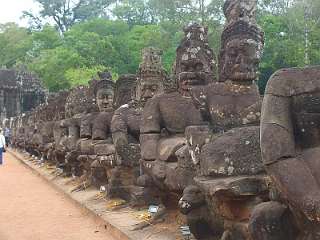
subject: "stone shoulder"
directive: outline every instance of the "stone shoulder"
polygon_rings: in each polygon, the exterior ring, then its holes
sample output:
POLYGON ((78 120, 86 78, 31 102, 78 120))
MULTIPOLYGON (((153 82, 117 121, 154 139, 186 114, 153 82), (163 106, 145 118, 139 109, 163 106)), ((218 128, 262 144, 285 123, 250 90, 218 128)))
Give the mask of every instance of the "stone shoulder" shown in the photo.
POLYGON ((320 66, 311 66, 313 67, 283 69, 279 70, 272 75, 268 82, 265 93, 268 94, 279 96, 287 97, 299 95, 305 93, 311 92, 320 91, 320 66))

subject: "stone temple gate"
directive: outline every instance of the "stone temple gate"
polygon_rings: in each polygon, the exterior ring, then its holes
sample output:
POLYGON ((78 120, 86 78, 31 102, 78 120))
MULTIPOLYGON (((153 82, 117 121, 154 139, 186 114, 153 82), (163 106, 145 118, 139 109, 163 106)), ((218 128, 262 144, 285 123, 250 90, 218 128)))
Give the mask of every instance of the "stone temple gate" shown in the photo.
POLYGON ((29 111, 41 103, 45 101, 46 91, 41 85, 40 80, 34 75, 30 73, 23 71, 12 70, 4 69, 0 69, 0 122, 2 123, 4 119, 12 117, 24 112, 29 111))

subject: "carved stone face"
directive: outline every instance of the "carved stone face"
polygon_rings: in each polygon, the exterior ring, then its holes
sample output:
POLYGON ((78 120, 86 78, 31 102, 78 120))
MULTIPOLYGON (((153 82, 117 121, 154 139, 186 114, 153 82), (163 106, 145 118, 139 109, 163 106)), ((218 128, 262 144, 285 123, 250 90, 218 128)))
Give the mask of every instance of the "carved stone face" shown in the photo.
POLYGON ((100 112, 104 112, 111 111, 113 110, 113 108, 114 93, 112 90, 104 88, 102 88, 97 91, 96 101, 100 112))
POLYGON ((144 77, 143 79, 137 87, 136 92, 136 99, 142 103, 143 105, 151 98, 156 94, 162 90, 162 88, 160 85, 160 84, 162 81, 162 79, 160 75, 158 76, 154 75, 156 76, 152 76, 144 77))
MULTIPOLYGON (((205 85, 210 77, 210 74, 208 73, 208 69, 210 69, 209 63, 204 59, 201 58, 201 56, 192 53, 190 54, 186 53, 182 55, 181 60, 179 65, 179 69, 177 69, 178 77, 178 88, 183 91, 187 91, 194 86, 196 86, 205 85)), ((194 51, 198 51, 196 48, 194 51)))
POLYGON ((181 213, 185 215, 187 214, 194 209, 198 208, 203 205, 205 204, 205 199, 203 194, 200 189, 196 186, 191 185, 191 186, 186 187, 183 192, 183 196, 179 201, 179 208, 181 213))
POLYGON ((224 54, 222 58, 222 64, 224 76, 228 79, 234 81, 249 81, 256 80, 258 75, 258 65, 261 58, 262 51, 258 43, 251 39, 241 39, 243 40, 234 39, 227 43, 224 54))

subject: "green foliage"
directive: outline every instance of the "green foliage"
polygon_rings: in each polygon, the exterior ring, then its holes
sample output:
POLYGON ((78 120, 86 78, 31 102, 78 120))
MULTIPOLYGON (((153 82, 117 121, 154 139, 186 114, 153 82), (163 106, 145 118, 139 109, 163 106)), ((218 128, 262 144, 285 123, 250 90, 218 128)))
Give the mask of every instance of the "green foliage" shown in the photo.
MULTIPOLYGON (((50 91, 55 91, 86 83, 94 76, 98 70, 109 69, 115 76, 128 73, 136 73, 141 59, 141 49, 152 46, 163 50, 163 65, 169 73, 175 59, 176 49, 183 36, 183 27, 188 23, 194 21, 201 22, 209 28, 209 44, 217 55, 219 54, 220 42, 224 19, 222 9, 224 0, 78 0, 73 1, 68 5, 69 0, 36 0, 40 5, 40 10, 38 14, 25 13, 31 20, 30 29, 25 29, 11 23, 0 25, 0 66, 11 67, 23 65, 34 71, 38 74, 50 91), (42 24, 47 19, 53 20, 54 26, 42 24)), ((260 67, 260 76, 259 85, 262 93, 271 74, 280 68, 302 66, 309 64, 320 64, 320 1, 307 0, 303 1, 295 0, 258 0, 258 22, 265 33, 265 51, 260 67)))
MULTIPOLYGON (((68 69, 65 73, 65 77, 72 87, 80 85, 87 85, 90 80, 94 78, 98 78, 97 72, 106 70, 104 66, 100 65, 89 68, 88 67, 76 68, 72 68, 68 69)), ((113 79, 117 79, 117 74, 110 69, 108 69, 112 72, 113 78, 113 79)))
POLYGON ((6 24, 0 25, 0 51, 1 55, 0 58, 0 67, 4 66, 8 68, 12 67, 19 62, 24 62, 27 55, 28 50, 32 47, 32 38, 30 33, 24 28, 19 27, 13 23, 8 23, 6 24))
POLYGON ((259 82, 260 91, 263 92, 269 77, 276 71, 281 68, 298 67, 303 67, 306 65, 314 65, 320 63, 320 50, 319 45, 320 31, 319 20, 316 16, 315 20, 310 14, 310 18, 305 18, 307 9, 306 6, 301 5, 301 1, 294 4, 292 0, 274 0, 272 6, 275 7, 277 2, 280 4, 278 8, 280 14, 276 15, 269 13, 265 13, 259 17, 259 23, 265 33, 265 49, 263 58, 260 67, 261 74, 259 82), (308 35, 305 34, 307 29, 308 35), (306 41, 308 46, 306 49, 306 41))
POLYGON ((42 51, 41 55, 39 57, 35 58, 33 62, 28 65, 30 69, 36 72, 41 78, 44 82, 45 86, 47 86, 50 91, 57 91, 61 89, 66 89, 70 87, 71 83, 67 79, 65 75, 68 70, 74 68, 80 68, 84 66, 85 59, 82 58, 77 52, 70 49, 65 48, 61 46, 56 48, 42 51))
POLYGON ((24 13, 24 17, 28 18, 34 26, 41 28, 42 22, 48 19, 54 22, 61 33, 68 31, 75 23, 83 21, 104 15, 104 11, 106 7, 115 2, 117 0, 77 0, 73 1, 67 0, 34 0, 39 4, 41 11, 37 14, 26 11, 24 13))

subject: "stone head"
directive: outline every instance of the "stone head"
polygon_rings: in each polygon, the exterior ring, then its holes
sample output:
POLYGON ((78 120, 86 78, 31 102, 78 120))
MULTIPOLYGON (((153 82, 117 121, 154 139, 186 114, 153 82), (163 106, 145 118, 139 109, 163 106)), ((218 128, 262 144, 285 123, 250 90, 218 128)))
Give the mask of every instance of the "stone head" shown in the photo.
POLYGON ((258 75, 258 71, 259 63, 262 57, 263 51, 264 42, 263 33, 258 26, 249 23, 245 21, 238 21, 226 27, 222 35, 222 48, 220 52, 219 71, 220 76, 219 81, 223 81, 230 80, 236 82, 250 82, 257 79, 258 75))
POLYGON ((163 83, 166 76, 166 72, 163 68, 161 59, 162 51, 158 49, 152 48, 145 48, 142 52, 142 58, 143 60, 139 67, 138 78, 135 94, 138 101, 144 104, 151 98, 156 94, 163 92, 163 83))
POLYGON ((195 23, 195 24, 190 25, 184 29, 185 36, 181 43, 177 49, 177 53, 176 60, 174 68, 176 81, 177 79, 178 89, 181 91, 187 91, 191 88, 195 86, 203 86, 208 84, 214 80, 215 70, 215 63, 213 50, 208 46, 207 28, 205 28, 200 25, 195 23))
POLYGON ((92 99, 93 97, 88 86, 78 86, 72 89, 71 89, 66 100, 65 108, 65 112, 66 118, 70 118, 78 114, 85 113, 87 113, 94 110, 93 102, 92 99))
POLYGON ((134 95, 134 91, 136 87, 137 82, 137 78, 136 75, 132 74, 127 74, 119 76, 119 78, 115 84, 115 95, 114 104, 116 108, 118 108, 123 105, 131 101, 134 95))
POLYGON ((238 1, 232 0, 226 0, 224 5, 223 8, 224 14, 226 17, 228 23, 242 19, 242 20, 249 21, 255 21, 257 8, 257 0, 236 0, 238 1))
POLYGON ((179 201, 179 209, 181 213, 185 215, 189 213, 191 211, 200 207, 205 204, 205 199, 204 195, 199 187, 192 185, 190 186, 189 186, 184 189, 182 198, 179 201))
POLYGON ((110 79, 102 79, 97 82, 95 86, 95 92, 96 102, 100 112, 108 112, 113 110, 114 108, 114 82, 110 79))
POLYGON ((54 116, 53 119, 55 121, 61 120, 65 118, 65 110, 66 100, 68 96, 68 91, 64 90, 57 92, 55 98, 53 105, 54 116))
POLYGON ((110 72, 106 71, 101 71, 97 73, 101 81, 102 80, 112 80, 112 76, 110 72))

